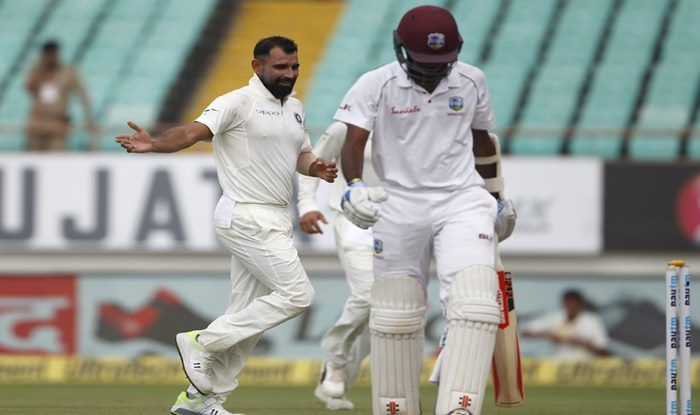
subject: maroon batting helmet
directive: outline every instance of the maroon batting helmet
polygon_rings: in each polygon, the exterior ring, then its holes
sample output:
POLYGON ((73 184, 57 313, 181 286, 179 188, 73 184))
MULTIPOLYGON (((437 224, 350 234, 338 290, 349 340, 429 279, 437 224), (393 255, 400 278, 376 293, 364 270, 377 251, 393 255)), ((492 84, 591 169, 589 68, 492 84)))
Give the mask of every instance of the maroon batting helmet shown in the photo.
POLYGON ((436 82, 448 74, 452 66, 456 61, 463 42, 458 30, 457 24, 453 16, 448 10, 435 6, 426 5, 411 9, 403 16, 397 28, 394 32, 394 44, 397 58, 409 75, 415 79, 436 82), (429 64, 428 66, 419 64, 429 64))
POLYGON ((457 24, 453 16, 448 10, 435 6, 426 5, 417 7, 408 11, 402 18, 395 32, 396 38, 406 49, 410 57, 417 62, 426 63, 449 63, 455 61, 460 50, 463 42, 458 30, 457 24))

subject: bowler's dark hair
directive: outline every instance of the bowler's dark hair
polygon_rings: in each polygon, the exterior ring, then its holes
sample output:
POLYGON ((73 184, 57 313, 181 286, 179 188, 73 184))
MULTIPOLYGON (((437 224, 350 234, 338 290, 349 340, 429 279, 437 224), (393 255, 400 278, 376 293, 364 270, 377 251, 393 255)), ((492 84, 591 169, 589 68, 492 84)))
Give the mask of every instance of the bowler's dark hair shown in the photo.
POLYGON ((276 47, 280 47, 286 54, 291 54, 297 51, 298 48, 296 43, 291 39, 281 36, 273 36, 265 38, 258 41, 254 48, 253 53, 254 58, 259 59, 269 56, 271 50, 276 47))

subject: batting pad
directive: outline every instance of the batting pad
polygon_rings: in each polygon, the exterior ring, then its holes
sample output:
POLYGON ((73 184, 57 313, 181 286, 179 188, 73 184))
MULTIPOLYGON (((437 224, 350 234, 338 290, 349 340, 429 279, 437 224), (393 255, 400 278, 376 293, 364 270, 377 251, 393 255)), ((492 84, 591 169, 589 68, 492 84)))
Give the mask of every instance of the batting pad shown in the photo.
POLYGON ((419 396, 419 379, 421 371, 426 294, 422 284, 414 277, 384 277, 376 280, 373 284, 371 292, 370 330, 371 342, 371 370, 373 415, 417 415, 421 414, 419 396))
POLYGON ((457 409, 467 409, 471 415, 480 415, 486 383, 491 367, 496 331, 500 322, 500 308, 497 300, 498 284, 497 274, 493 268, 485 265, 473 265, 458 273, 452 283, 447 309, 448 329, 446 343, 441 353, 438 395, 435 415, 446 415, 457 409))

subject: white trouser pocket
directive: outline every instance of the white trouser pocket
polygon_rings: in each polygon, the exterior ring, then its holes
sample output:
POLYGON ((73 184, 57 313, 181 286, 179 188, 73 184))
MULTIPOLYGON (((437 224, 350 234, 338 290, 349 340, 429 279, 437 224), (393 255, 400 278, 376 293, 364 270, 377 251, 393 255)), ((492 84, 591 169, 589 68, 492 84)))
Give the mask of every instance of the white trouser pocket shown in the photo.
POLYGON ((220 228, 227 229, 231 228, 233 213, 236 202, 232 199, 226 196, 227 195, 222 195, 217 204, 215 209, 213 222, 214 226, 220 228))

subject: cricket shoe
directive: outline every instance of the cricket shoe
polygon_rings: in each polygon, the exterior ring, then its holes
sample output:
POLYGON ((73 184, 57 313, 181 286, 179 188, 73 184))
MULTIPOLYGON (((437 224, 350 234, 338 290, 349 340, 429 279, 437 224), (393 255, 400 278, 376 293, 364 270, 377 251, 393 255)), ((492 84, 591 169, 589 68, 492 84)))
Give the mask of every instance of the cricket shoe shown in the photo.
POLYGON ((332 398, 326 395, 320 383, 315 389, 314 394, 319 400, 325 404, 328 410, 354 410, 354 404, 349 400, 347 396, 343 396, 342 398, 332 398))
POLYGON ((321 377, 320 384, 325 396, 336 399, 340 399, 344 397, 346 393, 347 373, 344 365, 340 365, 329 360, 324 363, 321 377))
POLYGON ((170 411, 174 415, 245 415, 239 413, 235 414, 228 411, 222 407, 220 398, 216 397, 196 396, 191 395, 187 392, 181 392, 175 402, 170 411))
POLYGON ((199 330, 176 334, 176 344, 185 374, 192 385, 203 395, 207 395, 213 391, 213 382, 212 384, 213 371, 212 366, 216 357, 210 353, 205 352, 202 344, 198 342, 199 330))

